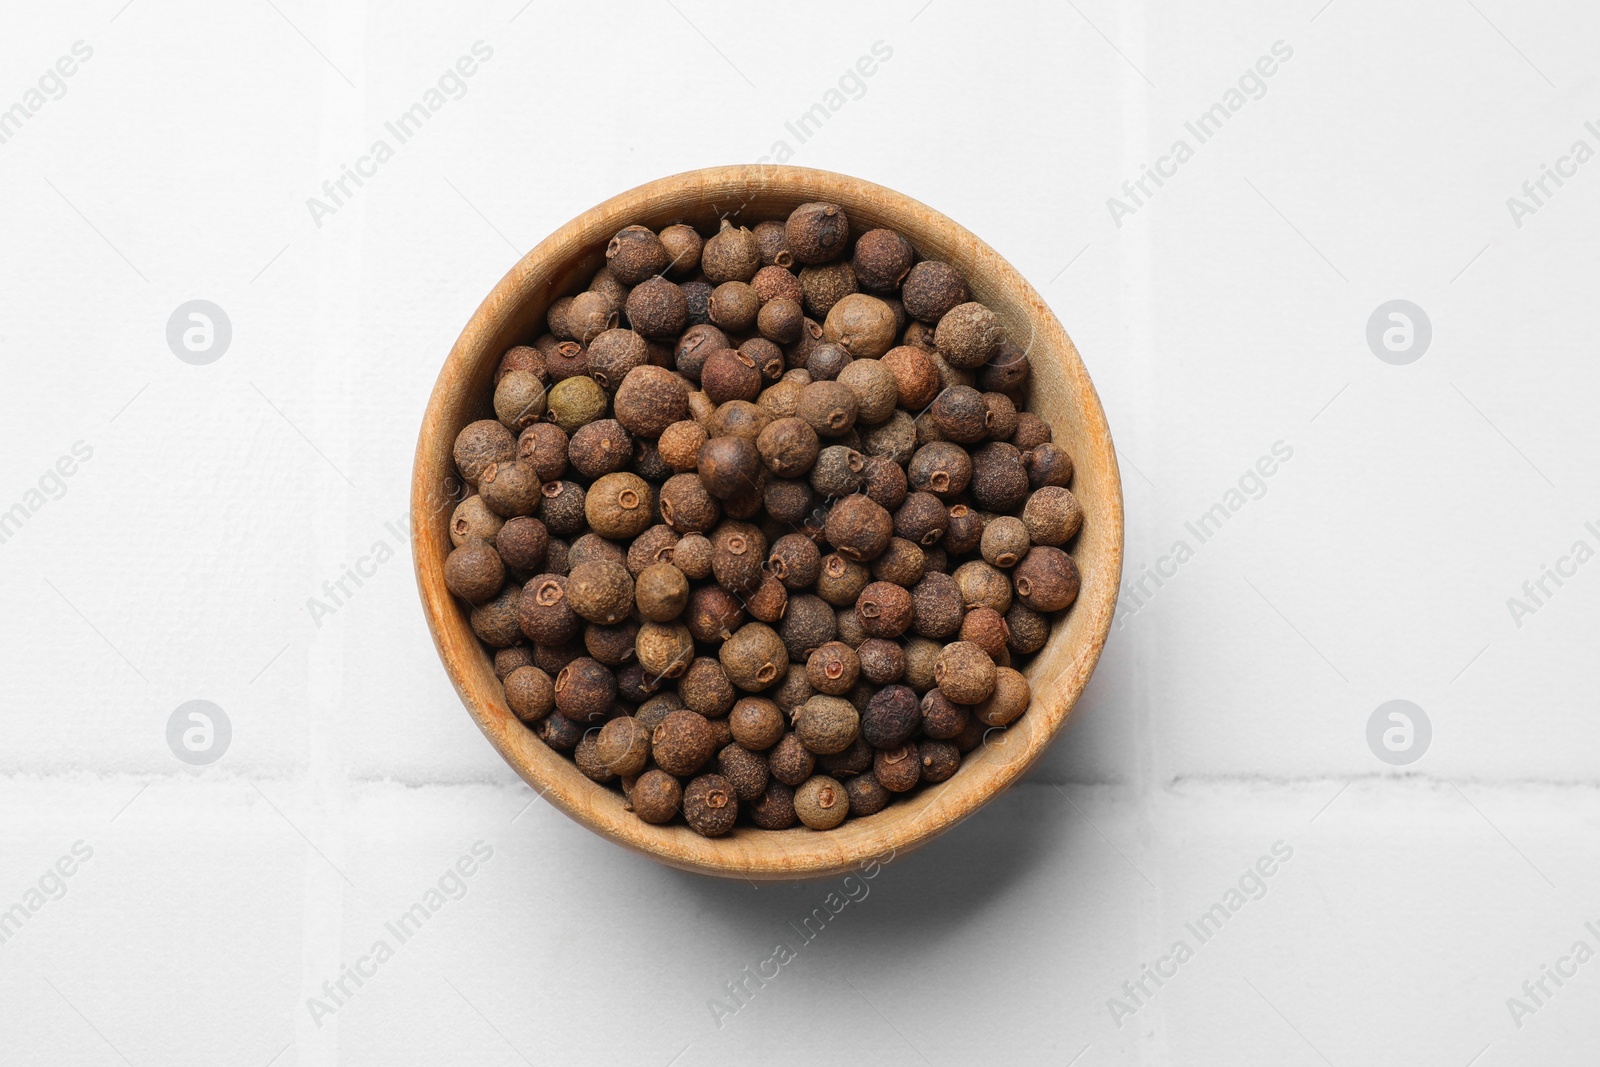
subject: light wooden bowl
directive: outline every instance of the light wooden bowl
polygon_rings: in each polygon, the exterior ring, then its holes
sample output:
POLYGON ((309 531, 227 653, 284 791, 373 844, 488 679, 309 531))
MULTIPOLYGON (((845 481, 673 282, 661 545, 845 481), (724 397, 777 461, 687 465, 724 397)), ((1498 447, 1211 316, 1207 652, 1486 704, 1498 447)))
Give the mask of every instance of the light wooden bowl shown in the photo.
POLYGON ((1118 467, 1103 410, 1073 343, 1034 289, 989 246, 945 216, 906 196, 849 176, 803 168, 753 165, 711 168, 663 178, 614 197, 569 222, 521 259, 478 307, 445 362, 423 419, 415 460, 412 493, 413 556, 425 613, 444 666, 468 711, 501 756, 545 799, 596 833, 680 869, 728 877, 791 879, 839 874, 873 857, 905 852, 938 836, 1015 781, 1041 754, 1065 721, 1096 665, 1113 616, 1121 569, 1124 521, 1118 467), (442 563, 452 546, 447 527, 459 483, 452 462, 453 439, 466 423, 491 415, 491 379, 502 352, 543 334, 546 309, 557 297, 581 290, 603 261, 611 235, 630 223, 657 228, 682 220, 711 235, 722 215, 749 222, 785 218, 794 207, 813 200, 842 204, 856 234, 881 225, 904 233, 924 257, 948 261, 967 278, 974 297, 996 311, 1012 338, 1028 346, 1033 366, 1032 409, 1044 417, 1075 461, 1073 489, 1084 509, 1083 530, 1071 548, 1083 575, 1080 596, 1026 671, 1034 692, 1025 716, 968 755, 952 779, 897 801, 883 812, 822 833, 801 827, 776 833, 742 826, 724 838, 704 839, 681 825, 651 826, 624 809, 621 793, 586 779, 567 756, 548 748, 510 712, 490 660, 470 629, 467 613, 445 588, 442 563))

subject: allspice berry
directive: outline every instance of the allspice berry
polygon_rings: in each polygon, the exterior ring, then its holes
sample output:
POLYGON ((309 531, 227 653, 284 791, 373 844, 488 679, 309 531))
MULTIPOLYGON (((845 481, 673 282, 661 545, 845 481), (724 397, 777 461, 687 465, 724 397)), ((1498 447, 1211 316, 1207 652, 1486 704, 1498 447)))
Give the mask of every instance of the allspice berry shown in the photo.
POLYGON ((935 784, 948 780, 959 768, 961 760, 961 751, 956 745, 948 742, 925 740, 918 743, 917 750, 920 759, 923 783, 935 784))
POLYGON ((1031 697, 1030 685, 1020 672, 1008 667, 998 667, 996 671, 995 687, 990 696, 975 707, 974 713, 985 725, 993 727, 1008 725, 1019 717, 1028 707, 1031 697))
POLYGON ((719 643, 730 637, 744 622, 743 604, 735 595, 718 585, 707 585, 695 589, 690 593, 683 621, 695 639, 707 644, 719 643))
POLYGON ((667 273, 675 277, 684 278, 692 275, 698 267, 704 241, 693 227, 682 223, 666 226, 657 236, 668 253, 667 273))
POLYGON ((554 687, 556 709, 575 722, 592 724, 602 721, 610 710, 616 696, 616 678, 607 667, 590 657, 582 656, 572 661, 556 675, 554 687))
MULTIPOLYGON (((575 295, 567 308, 565 323, 572 342, 580 346, 586 345, 602 332, 616 326, 620 318, 619 312, 603 294, 597 292, 588 291, 575 295)), ((556 376, 555 367, 551 366, 552 377, 556 376)), ((547 364, 551 361, 547 355, 547 364)))
POLYGON ((854 561, 870 561, 882 553, 893 533, 893 521, 887 510, 864 495, 853 495, 837 501, 830 510, 824 528, 825 536, 841 555, 854 561))
POLYGON ((1004 330, 994 312, 978 302, 966 302, 953 307, 938 320, 935 337, 938 352, 951 366, 963 369, 973 369, 983 366, 997 353, 1004 338, 1004 330))
POLYGON ((854 293, 843 297, 828 310, 824 323, 824 341, 839 344, 855 358, 878 358, 894 347, 897 331, 894 312, 883 300, 866 294, 854 293))
POLYGON ((758 588, 763 576, 762 566, 766 557, 767 546, 765 539, 758 528, 743 522, 725 521, 712 532, 712 572, 718 584, 728 591, 738 594, 748 594, 758 588))
POLYGON ((903 345, 890 349, 880 360, 895 378, 899 403, 908 410, 919 412, 933 402, 941 387, 937 365, 925 352, 915 346, 903 345))
POLYGON ((677 678, 686 671, 694 655, 694 640, 687 627, 680 623, 647 622, 642 623, 636 640, 636 653, 639 664, 647 673, 656 678, 677 678))
POLYGON ((770 772, 776 780, 790 786, 798 786, 812 775, 816 758, 793 731, 785 734, 769 753, 768 757, 770 772))
POLYGON ((865 232, 857 241, 852 260, 852 266, 863 288, 873 292, 890 293, 898 289, 915 261, 915 252, 909 241, 896 231, 880 228, 865 232))
MULTIPOLYGON (((685 473, 672 476, 662 485, 660 492, 660 507, 662 519, 671 528, 680 534, 703 533, 714 528, 720 518, 721 510, 716 500, 708 491, 702 479, 696 474, 685 473)), ((704 577, 693 573, 690 568, 684 571, 691 577, 704 577)))
POLYGON ((718 837, 733 829, 738 813, 738 802, 733 785, 726 777, 715 773, 694 778, 685 789, 682 802, 685 819, 691 829, 705 837, 718 837))
POLYGON ((766 758, 750 751, 737 744, 731 744, 719 750, 717 764, 722 776, 731 784, 736 797, 742 801, 753 801, 761 796, 766 790, 770 780, 770 774, 766 758))
POLYGON ((762 337, 778 344, 791 344, 799 338, 804 322, 804 313, 799 299, 783 296, 769 300, 760 306, 756 318, 757 327, 762 337))
POLYGON ((991 607, 981 606, 968 611, 962 623, 959 634, 960 640, 977 645, 989 658, 998 660, 1005 653, 1009 632, 1003 616, 991 607))
POLYGON ((797 262, 810 265, 826 263, 838 257, 846 251, 849 237, 849 221, 843 209, 837 204, 813 202, 800 205, 790 215, 785 225, 785 243, 797 262))
POLYGON ((493 404, 498 420, 513 433, 519 432, 539 419, 546 411, 546 387, 539 377, 528 371, 513 371, 502 378, 495 388, 493 404))
POLYGON ((475 604, 486 602, 498 594, 505 581, 505 567, 499 554, 486 540, 474 539, 452 550, 445 559, 443 575, 446 586, 452 594, 475 604))
POLYGON ((596 747, 600 762, 611 774, 628 777, 640 774, 644 769, 650 754, 649 731, 641 721, 629 716, 622 716, 606 722, 598 733, 596 747))
POLYGON ((899 680, 903 676, 905 665, 904 651, 896 641, 880 638, 868 638, 856 650, 860 666, 862 680, 874 685, 887 685, 899 680))
POLYGON ((852 817, 859 818, 875 814, 887 807, 891 799, 891 794, 883 787, 874 774, 866 773, 848 779, 844 783, 849 803, 849 813, 852 817))
POLYGON ((861 719, 860 734, 867 744, 878 749, 895 748, 910 739, 919 728, 922 717, 920 703, 912 689, 903 685, 887 685, 872 696, 861 719))
POLYGON ((1045 486, 1033 492, 1024 505, 1021 520, 1034 544, 1059 546, 1071 539, 1081 528, 1083 516, 1081 506, 1070 490, 1060 486, 1045 486))
POLYGON ((681 777, 696 773, 713 755, 716 737, 707 719, 695 712, 686 709, 669 712, 651 734, 651 755, 662 770, 681 777))
POLYGON ((644 772, 635 783, 629 795, 630 804, 642 820, 648 823, 658 825, 669 822, 677 814, 682 802, 682 788, 677 780, 669 774, 659 769, 653 769, 644 772))
POLYGON ((656 563, 644 569, 635 581, 634 596, 639 613, 646 620, 654 622, 669 622, 682 614, 688 602, 689 586, 687 577, 672 563, 656 563))
POLYGON ((952 576, 959 587, 963 603, 968 610, 981 606, 987 606, 1002 614, 1010 608, 1012 600, 1012 582, 1005 573, 986 562, 979 560, 971 560, 957 568, 952 576))
POLYGON ((615 235, 608 244, 606 251, 607 266, 619 281, 625 285, 637 285, 666 269, 670 259, 666 248, 660 239, 646 227, 634 225, 626 227, 615 235))
POLYGON ((1031 549, 1014 571, 1013 581, 1018 598, 1024 606, 1039 612, 1061 611, 1070 606, 1076 598, 1080 587, 1080 575, 1074 560, 1059 548, 1040 545, 1031 549))
POLYGON ((679 339, 674 352, 675 366, 678 373, 693 382, 698 382, 705 362, 713 352, 733 347, 724 332, 708 322, 693 326, 686 330, 679 339))
POLYGON ((847 433, 854 427, 858 410, 858 402, 854 392, 848 386, 836 381, 814 381, 802 389, 797 414, 821 437, 838 437, 847 433))
POLYGON ((579 428, 572 436, 569 447, 569 457, 572 467, 585 477, 594 478, 623 469, 628 463, 633 453, 633 441, 631 436, 616 419, 600 419, 579 428))
POLYGON ((843 786, 833 778, 819 775, 808 779, 795 790, 794 803, 796 814, 800 821, 812 829, 821 830, 831 829, 843 822, 849 813, 849 803, 848 796, 843 786))
POLYGON ((813 651, 836 637, 836 614, 828 603, 816 595, 805 593, 792 596, 784 618, 780 621, 778 631, 791 660, 802 663, 807 660, 813 651))
POLYGON ((901 294, 907 314, 925 323, 937 324, 947 312, 971 299, 964 278, 949 264, 933 260, 924 260, 911 267, 902 284, 901 294))
POLYGON ((531 465, 521 460, 514 459, 508 462, 492 463, 483 470, 478 484, 479 494, 491 510, 504 517, 532 514, 540 501, 541 483, 531 465))
POLYGON ((776 220, 766 220, 757 224, 753 231, 758 243, 763 263, 785 269, 789 268, 794 262, 793 256, 787 247, 786 228, 784 222, 776 220))
POLYGON ((809 475, 810 484, 817 494, 826 499, 835 499, 855 493, 862 485, 865 466, 865 457, 855 450, 843 445, 832 445, 821 450, 809 475))
POLYGON ((729 726, 735 740, 745 748, 754 751, 764 751, 777 744, 783 735, 786 723, 783 715, 776 703, 766 698, 746 696, 737 701, 728 717, 729 726))
POLYGON ((744 437, 717 437, 709 440, 700 449, 698 457, 698 475, 701 482, 712 496, 725 501, 745 492, 756 483, 763 463, 756 442, 744 437))
POLYGON ((708 306, 708 314, 712 323, 726 331, 741 333, 753 327, 761 307, 761 302, 754 289, 745 281, 728 281, 717 286, 712 292, 708 306))
POLYGON ((778 781, 769 781, 767 788, 759 798, 744 807, 753 823, 759 828, 767 830, 781 830, 791 828, 797 820, 794 805, 794 791, 790 786, 778 781))
POLYGON ((536 573, 544 564, 548 550, 549 538, 547 529, 539 519, 526 516, 518 516, 506 521, 495 540, 495 549, 507 568, 524 573, 536 573))
POLYGON ((979 647, 971 642, 959 641, 947 645, 940 655, 935 668, 935 679, 941 691, 952 701, 965 705, 978 704, 989 696, 994 689, 996 668, 992 659, 979 647))
POLYGON ((921 728, 924 735, 930 739, 945 740, 957 737, 967 729, 972 716, 971 710, 966 706, 953 702, 940 690, 935 688, 928 691, 921 700, 921 728))
POLYGON ((803 269, 799 276, 803 295, 802 302, 808 314, 818 319, 824 319, 835 304, 845 297, 858 291, 858 286, 853 271, 847 262, 837 262, 819 266, 810 266, 803 269))
POLYGON ((833 553, 822 559, 820 572, 816 585, 817 595, 828 603, 838 607, 852 607, 870 579, 870 570, 860 562, 848 559, 839 553, 833 553))
POLYGON ((854 650, 841 642, 830 641, 815 649, 809 656, 806 663, 807 680, 816 691, 825 695, 840 696, 848 694, 855 686, 859 678, 859 661, 854 650))
POLYGON ((1024 452, 1053 441, 1053 432, 1048 424, 1039 416, 1031 412, 1018 412, 1018 427, 1011 439, 1011 443, 1024 452))
POLYGON ((1070 486, 1074 472, 1073 461, 1068 453, 1057 445, 1047 442, 1022 453, 1031 488, 1037 489, 1049 485, 1070 486))
POLYGON ((687 708, 709 718, 719 718, 728 714, 737 699, 737 695, 718 661, 709 657, 696 657, 678 683, 678 691, 687 708))
POLYGON ((1050 621, 1048 616, 1015 602, 1005 615, 1008 633, 1007 647, 1013 654, 1026 655, 1040 651, 1048 641, 1050 630, 1050 621))
POLYGON ((464 427, 456 437, 453 448, 453 458, 464 480, 476 485, 487 467, 508 462, 516 458, 516 440, 509 429, 496 420, 479 420, 464 427))
POLYGON ((931 571, 912 589, 913 605, 913 628, 919 636, 939 640, 953 636, 958 632, 965 610, 959 585, 951 575, 931 571))
POLYGON ((1028 531, 1022 520, 1006 514, 997 518, 986 527, 980 543, 982 554, 986 561, 999 568, 1010 568, 1015 566, 1026 554, 1031 545, 1028 531))
POLYGON ((783 642, 776 632, 763 623, 750 622, 739 628, 719 649, 719 659, 729 679, 739 688, 747 692, 757 692, 769 688, 783 677, 789 666, 789 659, 783 642))
POLYGON ((704 243, 701 255, 701 268, 709 282, 714 286, 730 281, 749 282, 762 265, 760 248, 753 233, 747 228, 735 226, 725 217, 718 233, 704 243))
POLYGON ((537 422, 525 428, 518 437, 516 443, 516 456, 532 465, 541 482, 557 481, 567 471, 569 438, 566 432, 552 422, 537 422))
POLYGON ((774 419, 760 432, 755 443, 760 459, 773 474, 780 478, 797 478, 807 473, 815 463, 820 451, 820 442, 817 432, 803 419, 792 417, 774 419))
POLYGON ((986 528, 986 523, 982 516, 965 505, 957 505, 950 507, 948 514, 948 526, 942 547, 953 555, 964 555, 980 549, 982 534, 986 528))
POLYGON ((907 539, 897 536, 891 538, 883 553, 871 563, 871 572, 873 580, 886 582, 909 589, 917 584, 927 572, 927 555, 922 548, 907 539))
POLYGON ((821 562, 820 552, 815 543, 802 534, 795 533, 785 535, 773 543, 766 566, 770 574, 781 581, 790 591, 807 589, 814 585, 820 572, 821 562))
POLYGON ((572 752, 586 735, 585 727, 561 714, 552 714, 539 721, 535 729, 536 735, 553 749, 564 752, 572 752))
POLYGON ((988 409, 981 393, 971 387, 957 385, 942 391, 930 409, 934 424, 946 440, 967 444, 983 440, 987 435, 988 409))
POLYGON ((585 496, 585 515, 592 530, 602 537, 623 540, 634 538, 652 523, 651 488, 643 479, 630 472, 618 472, 605 475, 593 483, 585 496))
POLYGON ((634 607, 634 581, 624 565, 617 562, 598 560, 573 566, 567 578, 566 597, 568 603, 576 614, 587 621, 602 625, 615 624, 627 618, 634 607))
POLYGON ((893 792, 907 792, 921 782, 922 768, 916 744, 902 744, 877 751, 874 757, 873 774, 886 790, 893 792))
POLYGON ((890 639, 899 637, 911 626, 914 612, 912 594, 907 588, 887 582, 875 581, 864 587, 856 602, 855 610, 864 632, 874 638, 890 639))
POLYGON ((457 547, 475 538, 495 542, 506 521, 489 509, 480 496, 474 493, 457 505, 452 514, 450 522, 450 532, 453 545, 457 547))
POLYGON ((657 444, 661 457, 674 472, 681 473, 697 470, 698 451, 708 438, 706 431, 697 423, 687 420, 672 422, 662 430, 657 444))
POLYGON ((974 501, 980 508, 1008 516, 1019 509, 1027 497, 1029 488, 1027 475, 1020 451, 1005 441, 992 441, 976 449, 972 455, 973 471, 970 487, 974 501))
POLYGON ((567 537, 577 534, 584 527, 586 495, 585 490, 574 481, 547 482, 541 487, 536 516, 552 534, 567 537))
POLYGON ((898 389, 893 373, 877 359, 857 353, 857 357, 840 371, 836 380, 851 389, 857 399, 857 422, 861 425, 875 425, 885 422, 895 413, 899 400, 898 389))
POLYGON ((504 683, 507 704, 522 723, 532 723, 544 718, 554 709, 554 696, 553 681, 545 671, 531 665, 517 668, 506 676, 504 683))
POLYGON ((701 369, 701 388, 716 406, 731 400, 754 400, 760 393, 763 383, 762 375, 753 358, 747 353, 733 348, 712 352, 701 369))
POLYGON ((609 400, 605 391, 592 377, 581 375, 564 379, 551 387, 547 395, 547 402, 551 419, 564 431, 570 435, 583 425, 603 416, 609 400))
POLYGON ((932 547, 944 536, 949 523, 950 513, 939 499, 931 493, 917 491, 909 493, 893 518, 894 534, 919 546, 932 547))
POLYGON ((920 447, 913 456, 908 469, 908 480, 915 489, 933 494, 946 501, 964 493, 971 481, 972 467, 971 457, 960 445, 947 441, 936 441, 920 447))
POLYGON ((826 341, 812 348, 807 355, 804 366, 813 381, 834 381, 853 358, 847 350, 837 343, 826 341))
POLYGON ((781 265, 768 265, 759 270, 750 282, 763 304, 784 299, 800 302, 803 297, 803 290, 796 275, 781 265))
POLYGON ((859 732, 860 714, 851 702, 840 697, 819 694, 809 699, 799 710, 794 719, 794 733, 809 751, 821 755, 841 752, 855 740, 859 732))
POLYGON ((713 552, 710 542, 702 533, 694 532, 682 537, 674 550, 672 562, 692 580, 702 580, 711 574, 711 563, 713 552))

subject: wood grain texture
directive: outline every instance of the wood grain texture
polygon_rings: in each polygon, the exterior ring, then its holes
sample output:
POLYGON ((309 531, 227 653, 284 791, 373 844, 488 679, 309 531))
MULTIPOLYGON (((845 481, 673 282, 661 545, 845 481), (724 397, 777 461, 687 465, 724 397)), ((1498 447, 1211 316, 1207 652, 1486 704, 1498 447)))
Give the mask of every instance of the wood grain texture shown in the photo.
POLYGON ((424 611, 443 664, 466 708, 501 756, 547 801, 604 837, 684 870, 747 879, 795 879, 838 874, 871 857, 904 852, 928 842, 1010 785, 1036 760, 1065 721, 1095 667, 1112 620, 1122 570, 1123 514, 1118 466, 1102 407, 1073 343, 1034 289, 990 247, 943 215, 899 193, 849 176, 804 168, 752 165, 704 169, 661 179, 620 194, 571 221, 528 253, 484 299, 447 358, 424 416, 416 453, 412 491, 413 558, 424 611), (1083 530, 1072 549, 1083 575, 1080 596, 1025 672, 1034 690, 1031 708, 1014 725, 968 755, 956 775, 874 815, 822 833, 801 827, 776 833, 742 826, 724 838, 704 839, 682 825, 651 827, 626 810, 620 793, 586 779, 566 756, 549 749, 511 714, 487 656, 470 629, 466 611, 445 589, 442 564, 451 547, 447 524, 459 487, 451 455, 454 437, 469 421, 490 416, 491 377, 504 350, 544 333, 543 316, 554 298, 581 290, 604 261, 605 244, 622 226, 639 223, 655 229, 683 220, 710 234, 723 214, 747 224, 786 215, 808 200, 841 203, 852 223, 852 237, 880 225, 904 232, 924 257, 949 261, 968 279, 974 297, 995 311, 1012 337, 1028 349, 1033 366, 1032 409, 1046 419, 1075 462, 1073 489, 1084 509, 1083 530))

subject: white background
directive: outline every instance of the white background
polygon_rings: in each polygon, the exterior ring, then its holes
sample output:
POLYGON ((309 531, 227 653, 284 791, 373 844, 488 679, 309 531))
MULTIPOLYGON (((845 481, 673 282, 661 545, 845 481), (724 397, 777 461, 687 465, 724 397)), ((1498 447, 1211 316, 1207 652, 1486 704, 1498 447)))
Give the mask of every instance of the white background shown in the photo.
POLYGON ((0 1060, 8 1064, 791 1063, 822 1056, 887 1064, 1573 1064, 1593 1062, 1600 962, 1590 962, 1519 1019, 1506 1002, 1600 925, 1595 662, 1600 565, 1587 565, 1520 621, 1506 603, 1600 522, 1594 289, 1600 162, 1590 162, 1518 227, 1505 202, 1600 120, 1591 4, 1489 0, 968 4, 948 0, 758 6, 695 0, 612 3, 77 0, 7 8, 0 40, 0 109, 17 102, 79 40, 94 54, 0 149, 6 240, 0 262, 0 509, 43 502, 0 548, 6 674, 0 769, 0 910, 20 901, 78 841, 93 854, 0 950, 0 1060), (1030 778, 929 848, 894 862, 720 1027, 709 1004, 840 884, 753 887, 681 874, 616 849, 533 798, 480 737, 448 685, 425 631, 403 533, 415 430, 442 358, 480 299, 521 253, 566 220, 612 194, 665 173, 768 156, 783 138, 798 163, 853 173, 917 196, 986 238, 1041 289, 1081 349, 1116 433, 1128 500, 1128 580, 1187 539, 1194 555, 1140 607, 1126 589, 1117 630, 1069 726, 1030 778), (481 39, 494 55, 355 196, 318 226, 305 205, 481 39), (1119 227, 1106 204, 1280 40, 1294 51, 1253 99, 1119 227), (454 900, 329 1018, 307 1004, 478 841, 494 851, 454 900), (224 708, 234 736, 220 761, 195 769, 168 750, 167 718, 192 698, 224 708), (1423 759, 1393 768, 1368 749, 1367 718, 1391 698, 1419 704, 1434 728, 1423 759), (167 317, 197 297, 226 310, 234 336, 221 360, 193 367, 167 348, 167 317), (1390 366, 1367 347, 1367 318, 1393 298, 1421 305, 1434 335, 1420 361, 1390 366), (1185 929, 1280 840, 1293 856, 1207 944, 1185 929), (1293 457, 1204 545, 1185 530, 1281 440, 1293 457), (893 54, 806 144, 785 130, 880 40, 893 54), (307 600, 380 543, 391 556, 336 613, 314 620, 307 600), (1108 1002, 1181 939, 1195 954, 1130 1017, 1108 1002), (29 498, 77 441, 93 456, 29 498))

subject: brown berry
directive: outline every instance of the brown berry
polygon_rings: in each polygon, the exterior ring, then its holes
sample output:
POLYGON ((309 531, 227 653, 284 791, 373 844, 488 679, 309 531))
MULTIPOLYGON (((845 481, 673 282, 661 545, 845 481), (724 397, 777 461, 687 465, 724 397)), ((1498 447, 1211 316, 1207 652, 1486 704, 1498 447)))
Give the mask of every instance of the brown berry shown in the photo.
POLYGON ((889 293, 898 289, 915 261, 915 252, 909 241, 896 231, 880 228, 865 232, 857 241, 852 260, 852 266, 863 287, 872 292, 889 293))
POLYGON ((1027 529, 1022 520, 1012 516, 1000 516, 986 526, 980 545, 984 560, 996 567, 1008 569, 1015 566, 1026 554, 1031 545, 1027 529))
POLYGON ((933 260, 924 260, 911 267, 902 284, 901 296, 908 314, 924 323, 937 324, 948 311, 969 300, 969 291, 964 280, 956 270, 948 264, 933 260))
POLYGON ((1034 544, 1060 546, 1070 540, 1081 528, 1083 516, 1081 506, 1070 490, 1060 486, 1045 486, 1035 491, 1027 500, 1022 512, 1021 520, 1034 544))
POLYGON ((737 701, 728 717, 729 725, 735 740, 744 747, 752 751, 764 751, 775 745, 784 735, 785 719, 777 704, 766 698, 746 696, 737 701))
POLYGON ((602 765, 612 774, 627 777, 638 775, 643 771, 649 756, 649 730, 637 718, 622 716, 606 722, 599 731, 596 743, 597 754, 602 765))
POLYGON ((629 795, 630 804, 643 821, 657 825, 669 822, 677 813, 681 806, 683 793, 679 782, 669 774, 659 769, 651 769, 643 773, 634 785, 629 795))
POLYGON ((585 497, 584 513, 592 530, 603 537, 621 540, 634 538, 652 523, 652 490, 644 480, 631 472, 618 472, 605 475, 593 483, 585 497))
POLYGON ((730 348, 717 351, 710 355, 701 369, 700 378, 701 388, 716 406, 731 400, 755 400, 762 388, 762 375, 753 358, 749 354, 730 348))
POLYGON ((797 786, 812 775, 816 758, 793 731, 784 734, 768 755, 770 772, 776 780, 790 786, 797 786))
POLYGON ((881 299, 860 293, 852 293, 841 298, 827 311, 824 323, 824 341, 838 344, 856 359, 868 358, 875 359, 889 351, 894 345, 897 333, 894 311, 881 299))
POLYGON ((700 257, 704 242, 696 230, 691 226, 681 223, 668 226, 659 232, 658 237, 668 254, 667 272, 676 277, 688 277, 699 267, 700 257))
POLYGON ((625 285, 636 285, 663 271, 669 263, 669 255, 662 241, 646 227, 634 225, 626 227, 615 235, 608 244, 606 250, 607 266, 618 281, 625 285))
POLYGON ((796 261, 803 264, 822 264, 837 258, 847 250, 849 238, 849 221, 842 207, 831 203, 812 202, 799 205, 789 216, 785 225, 785 243, 796 261))
POLYGON ((701 255, 701 268, 713 287, 729 281, 748 282, 762 266, 760 248, 753 233, 747 228, 735 226, 725 217, 718 233, 704 243, 701 255))
POLYGON ((1066 609, 1076 600, 1080 585, 1079 571, 1072 557, 1060 549, 1050 546, 1035 546, 1015 569, 1013 579, 1018 599, 1025 606, 1035 611, 1047 613, 1066 609))
POLYGON ((762 796, 745 806, 753 824, 764 830, 781 830, 791 828, 797 820, 794 805, 794 791, 790 786, 778 781, 770 781, 762 796))
POLYGON ((739 688, 747 692, 758 692, 770 687, 782 679, 789 666, 789 659, 783 641, 775 631, 763 623, 751 622, 741 627, 723 643, 719 651, 719 660, 729 679, 739 688))
POLYGON ((806 664, 807 680, 816 691, 825 695, 840 696, 847 694, 855 687, 859 677, 859 662, 855 653, 849 646, 837 641, 830 641, 815 649, 808 658, 806 664))
POLYGON ((940 689, 950 700, 963 705, 975 705, 986 699, 994 689, 996 668, 992 658, 977 645, 967 641, 958 641, 947 645, 940 655, 935 668, 935 679, 940 689))
POLYGON ((463 478, 475 486, 487 468, 514 460, 517 454, 516 441, 510 430, 496 420, 480 420, 469 424, 457 435, 453 448, 453 458, 463 478))
POLYGON ((698 771, 713 754, 716 736, 707 720, 696 712, 685 709, 669 712, 651 734, 652 755, 656 763, 669 774, 685 777, 698 771))
POLYGON ((705 837, 718 837, 733 829, 738 813, 738 803, 732 783, 722 775, 708 774, 693 779, 684 791, 682 805, 685 819, 692 830, 705 837))
POLYGON ((855 610, 864 632, 871 637, 889 639, 900 637, 910 626, 913 618, 912 594, 905 588, 888 582, 876 581, 864 587, 856 602, 855 610))
POLYGON ((931 571, 912 589, 913 605, 913 629, 920 636, 938 640, 954 636, 958 631, 965 612, 960 587, 951 575, 931 571))
POLYGON ((501 557, 487 541, 474 539, 452 550, 445 559, 443 570, 444 583, 452 594, 475 604, 485 603, 495 597, 502 588, 505 578, 505 568, 501 557))
POLYGON ((818 694, 809 699, 798 711, 794 720, 795 734, 809 751, 819 754, 829 754, 843 751, 856 739, 859 729, 860 715, 852 703, 841 697, 818 694))
POLYGON ((523 723, 535 722, 547 716, 554 708, 554 695, 553 682, 547 673, 530 665, 517 668, 505 677, 504 686, 507 704, 523 723))
POLYGON ((761 469, 761 459, 756 442, 744 437, 713 437, 698 452, 698 478, 712 496, 725 501, 747 491, 750 486, 755 484, 761 469))
POLYGON ((761 307, 761 303, 753 288, 745 281, 728 281, 717 286, 712 292, 708 306, 708 314, 712 323, 725 331, 740 333, 750 329, 754 324, 761 307))
POLYGON ((893 521, 887 510, 864 495, 853 495, 837 501, 829 511, 824 530, 827 539, 843 557, 856 561, 870 561, 882 553, 893 533, 893 521))
POLYGON ((794 800, 796 815, 802 823, 815 830, 828 830, 842 823, 849 814, 849 799, 844 787, 836 780, 830 777, 818 775, 808 779, 796 789, 794 800))
POLYGON ((590 657, 582 656, 574 660, 559 672, 555 678, 554 691, 556 709, 575 722, 593 724, 602 721, 610 710, 616 696, 615 676, 607 667, 590 657))
POLYGON ((737 798, 742 801, 753 801, 763 795, 770 781, 770 772, 766 758, 737 744, 730 744, 719 751, 717 761, 719 771, 731 784, 737 798))

